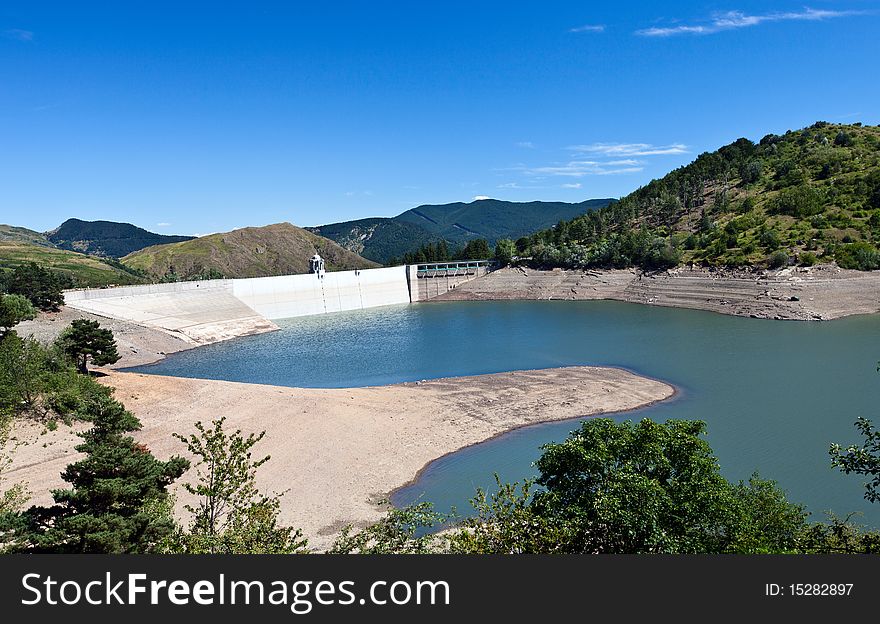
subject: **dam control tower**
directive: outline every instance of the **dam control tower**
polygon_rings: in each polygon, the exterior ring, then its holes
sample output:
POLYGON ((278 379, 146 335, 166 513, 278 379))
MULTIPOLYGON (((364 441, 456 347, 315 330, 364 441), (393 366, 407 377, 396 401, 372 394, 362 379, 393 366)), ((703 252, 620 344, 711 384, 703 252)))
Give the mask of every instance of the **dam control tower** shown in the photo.
POLYGON ((309 261, 309 274, 316 274, 320 277, 323 277, 325 273, 325 265, 324 261, 319 254, 316 253, 309 261))

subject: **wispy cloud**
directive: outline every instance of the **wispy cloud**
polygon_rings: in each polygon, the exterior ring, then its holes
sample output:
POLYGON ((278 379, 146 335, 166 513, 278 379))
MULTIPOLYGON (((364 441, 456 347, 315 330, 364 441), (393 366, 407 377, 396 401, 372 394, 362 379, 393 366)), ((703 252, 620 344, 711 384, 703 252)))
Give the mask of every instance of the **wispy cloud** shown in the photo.
POLYGON ((534 143, 530 141, 520 141, 515 144, 517 147, 529 149, 534 149, 535 147, 534 143))
POLYGON ((156 227, 162 228, 169 227, 173 224, 166 222, 160 222, 156 224, 156 227))
MULTIPOLYGON (((687 153, 687 146, 679 143, 657 146, 647 143, 595 143, 586 145, 575 145, 568 147, 572 152, 595 154, 610 157, 649 156, 682 154, 687 153)), ((634 160, 613 161, 617 164, 637 164, 634 160)))
POLYGON ((570 177, 578 178, 593 175, 613 175, 638 172, 644 169, 640 166, 617 167, 600 161, 584 160, 573 160, 568 162, 536 167, 522 167, 517 169, 528 176, 547 176, 570 177))
POLYGON ((679 35, 707 35, 730 30, 756 26, 764 23, 786 21, 822 21, 830 19, 866 14, 866 11, 846 10, 822 10, 805 8, 801 11, 779 12, 752 15, 739 11, 730 11, 713 14, 708 20, 692 24, 688 24, 665 27, 654 27, 637 30, 635 34, 648 37, 667 37, 679 35))
POLYGON ((561 188, 572 189, 578 189, 582 188, 582 184, 580 183, 567 183, 560 185, 563 187, 561 188))
POLYGON ((31 31, 15 28, 2 31, 2 34, 4 38, 25 42, 31 42, 34 38, 34 33, 31 31))
POLYGON ((572 28, 567 32, 574 33, 601 33, 605 31, 606 27, 604 24, 600 24, 592 25, 588 24, 577 27, 572 28))

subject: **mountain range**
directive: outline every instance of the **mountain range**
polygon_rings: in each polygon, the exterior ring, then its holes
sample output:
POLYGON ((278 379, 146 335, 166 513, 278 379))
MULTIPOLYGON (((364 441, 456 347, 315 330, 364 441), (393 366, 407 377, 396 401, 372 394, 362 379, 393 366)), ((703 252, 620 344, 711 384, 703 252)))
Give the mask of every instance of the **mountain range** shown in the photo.
POLYGON ((434 205, 423 205, 410 209, 395 217, 375 217, 306 228, 313 232, 331 239, 366 258, 382 263, 417 249, 427 243, 444 240, 452 247, 462 247, 470 240, 485 238, 491 247, 501 238, 517 239, 553 225, 562 220, 570 219, 609 204, 613 199, 593 199, 577 203, 555 202, 512 202, 493 199, 482 199, 471 202, 434 205))

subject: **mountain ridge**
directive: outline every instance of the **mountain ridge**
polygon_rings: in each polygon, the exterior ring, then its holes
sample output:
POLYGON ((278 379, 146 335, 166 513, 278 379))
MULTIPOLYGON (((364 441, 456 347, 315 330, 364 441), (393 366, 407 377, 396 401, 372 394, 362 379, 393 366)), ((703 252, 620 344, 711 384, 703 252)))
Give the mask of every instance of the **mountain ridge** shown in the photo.
POLYGON ((376 217, 335 223, 307 228, 371 259, 380 262, 412 252, 427 244, 444 240, 453 247, 463 247, 468 241, 478 238, 485 238, 491 246, 501 238, 519 238, 553 225, 562 219, 568 219, 611 203, 612 198, 587 200, 575 203, 538 201, 526 202, 512 202, 494 199, 482 199, 469 202, 456 202, 445 204, 422 204, 393 217, 376 217))
POLYGON ((56 228, 45 233, 45 238, 58 248, 92 255, 119 258, 144 248, 159 244, 182 242, 196 238, 191 236, 166 235, 154 233, 129 223, 102 220, 92 221, 70 218, 56 228))

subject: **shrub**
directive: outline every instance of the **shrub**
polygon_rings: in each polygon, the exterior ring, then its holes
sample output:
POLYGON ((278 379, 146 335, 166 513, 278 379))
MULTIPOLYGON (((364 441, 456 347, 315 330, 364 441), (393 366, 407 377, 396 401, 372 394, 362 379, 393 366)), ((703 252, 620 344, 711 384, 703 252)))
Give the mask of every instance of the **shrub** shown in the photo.
POLYGON ((788 253, 782 250, 779 250, 770 255, 768 260, 768 264, 770 268, 780 268, 788 265, 790 259, 788 253))
POLYGON ((811 266, 815 265, 818 260, 816 254, 812 252, 805 252, 799 255, 799 262, 801 266, 811 266))
POLYGON ((880 252, 871 244, 864 242, 856 242, 854 243, 840 245, 836 248, 834 256, 837 263, 842 268, 866 271, 880 268, 880 252))
POLYGON ((824 198, 821 192, 809 186, 801 185, 795 187, 782 190, 772 201, 768 202, 768 210, 773 213, 782 214, 803 218, 821 213, 823 209, 824 198))

